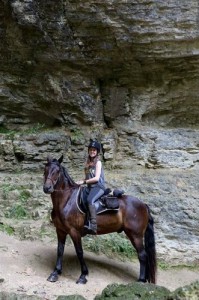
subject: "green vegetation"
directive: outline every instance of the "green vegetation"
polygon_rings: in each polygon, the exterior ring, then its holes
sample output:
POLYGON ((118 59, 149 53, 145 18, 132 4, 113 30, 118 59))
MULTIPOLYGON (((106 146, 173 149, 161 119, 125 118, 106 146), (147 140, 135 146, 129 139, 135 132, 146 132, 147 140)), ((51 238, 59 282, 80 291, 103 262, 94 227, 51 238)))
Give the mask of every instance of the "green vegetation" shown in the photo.
POLYGON ((3 198, 5 200, 9 199, 8 198, 9 192, 15 190, 16 188, 16 186, 9 184, 3 184, 1 188, 2 188, 3 198))
POLYGON ((129 259, 133 259, 137 257, 136 251, 135 250, 128 239, 122 234, 113 233, 108 235, 98 236, 97 238, 93 238, 88 236, 84 237, 83 241, 83 245, 84 249, 98 254, 102 254, 102 253, 109 257, 116 257, 119 259, 124 260, 129 259))
POLYGON ((29 199, 31 195, 29 191, 25 189, 20 191, 19 199, 22 203, 26 203, 28 199, 29 199))
POLYGON ((13 130, 10 130, 4 127, 5 126, 0 126, 0 134, 2 134, 7 135, 5 136, 9 139, 13 139, 14 136, 17 132, 13 130))
POLYGON ((45 126, 45 124, 35 123, 37 124, 35 124, 31 127, 23 131, 22 132, 22 133, 29 134, 34 134, 39 132, 43 130, 45 126))
POLYGON ((198 265, 194 264, 195 265, 187 265, 181 264, 175 265, 171 263, 166 263, 165 261, 159 260, 158 263, 158 269, 166 270, 173 269, 182 269, 186 268, 192 270, 198 270, 198 265))
POLYGON ((22 205, 18 204, 14 204, 9 210, 9 211, 5 213, 6 218, 11 218, 20 219, 25 218, 29 215, 28 214, 26 210, 22 205))
POLYGON ((38 233, 39 238, 42 239, 46 237, 51 238, 53 240, 57 240, 57 237, 54 225, 50 226, 49 224, 49 220, 45 222, 44 222, 40 228, 39 232, 38 233))
POLYGON ((26 208, 25 209, 25 204, 26 204, 31 195, 29 191, 24 188, 23 186, 19 186, 8 184, 4 184, 3 183, 2 188, 3 199, 6 200, 9 198, 9 193, 12 191, 17 190, 19 191, 19 195, 18 195, 16 200, 14 204, 11 206, 7 212, 5 212, 5 217, 7 218, 11 218, 20 219, 27 218, 29 215, 26 208))
POLYGON ((0 223, 0 231, 7 233, 9 235, 10 235, 14 234, 14 230, 11 226, 4 224, 0 223))
POLYGON ((81 142, 83 138, 84 140, 84 135, 82 131, 79 129, 72 129, 71 132, 71 141, 75 144, 79 142, 80 140, 81 142))
POLYGON ((24 186, 20 186, 9 183, 8 184, 6 183, 7 184, 2 184, 1 189, 2 189, 3 197, 4 200, 8 199, 8 196, 10 192, 16 190, 20 191, 19 198, 20 201, 24 203, 25 202, 26 202, 31 195, 29 191, 30 190, 27 190, 24 186))
MULTIPOLYGON (((37 124, 34 124, 30 127, 26 129, 22 129, 20 130, 21 134, 34 134, 39 132, 43 130, 45 126, 46 125, 39 123, 35 123, 37 124)), ((19 131, 17 130, 12 130, 7 128, 3 126, 0 126, 0 134, 4 134, 9 139, 13 139, 13 138, 15 134, 19 134, 19 131)))
POLYGON ((159 268, 163 270, 168 270, 170 267, 170 265, 164 261, 158 261, 158 268, 159 268))

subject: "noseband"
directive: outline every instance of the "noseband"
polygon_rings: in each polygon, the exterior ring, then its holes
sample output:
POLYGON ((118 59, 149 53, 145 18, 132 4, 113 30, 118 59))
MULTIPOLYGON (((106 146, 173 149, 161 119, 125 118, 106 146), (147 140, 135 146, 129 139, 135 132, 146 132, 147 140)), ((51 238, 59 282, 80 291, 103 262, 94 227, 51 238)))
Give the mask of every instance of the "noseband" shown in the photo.
POLYGON ((59 181, 61 174, 61 168, 60 166, 59 174, 56 180, 54 180, 50 177, 53 177, 48 175, 45 181, 45 184, 47 180, 51 181, 54 191, 55 191, 55 188, 59 181))
POLYGON ((59 175, 56 181, 56 182, 48 176, 46 179, 47 180, 45 181, 50 180, 53 186, 53 189, 55 187, 58 182, 60 177, 60 172, 59 175), (55 182, 55 183, 54 184, 54 182, 55 182))

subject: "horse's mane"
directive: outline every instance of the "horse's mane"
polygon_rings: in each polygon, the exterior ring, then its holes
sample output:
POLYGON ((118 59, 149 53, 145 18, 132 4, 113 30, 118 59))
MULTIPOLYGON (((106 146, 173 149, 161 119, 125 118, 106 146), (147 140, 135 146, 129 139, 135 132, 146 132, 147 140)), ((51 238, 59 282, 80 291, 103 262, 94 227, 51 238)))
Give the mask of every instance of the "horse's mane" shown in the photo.
POLYGON ((75 182, 68 173, 66 169, 62 166, 62 168, 64 176, 67 180, 70 186, 78 186, 77 182, 76 184, 75 182))

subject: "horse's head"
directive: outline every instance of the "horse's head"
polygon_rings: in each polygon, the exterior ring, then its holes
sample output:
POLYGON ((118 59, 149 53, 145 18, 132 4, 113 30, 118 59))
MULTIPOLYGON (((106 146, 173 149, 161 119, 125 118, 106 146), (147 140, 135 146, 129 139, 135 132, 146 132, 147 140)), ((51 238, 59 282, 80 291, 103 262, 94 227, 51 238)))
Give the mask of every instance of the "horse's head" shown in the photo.
POLYGON ((44 173, 44 180, 43 189, 44 193, 50 194, 54 192, 56 184, 58 183, 60 177, 61 169, 61 164, 63 160, 63 154, 58 160, 56 159, 50 159, 48 156, 47 161, 47 162, 45 166, 44 173))

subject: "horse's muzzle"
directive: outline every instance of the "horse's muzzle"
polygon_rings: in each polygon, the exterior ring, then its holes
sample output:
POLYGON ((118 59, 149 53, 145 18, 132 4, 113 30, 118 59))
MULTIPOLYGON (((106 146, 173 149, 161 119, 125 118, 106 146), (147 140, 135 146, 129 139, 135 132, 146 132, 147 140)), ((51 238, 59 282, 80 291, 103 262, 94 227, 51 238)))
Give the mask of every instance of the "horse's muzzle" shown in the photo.
POLYGON ((43 188, 44 193, 49 194, 51 194, 54 190, 55 189, 51 186, 44 185, 43 188))

